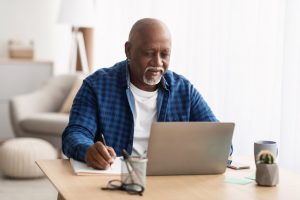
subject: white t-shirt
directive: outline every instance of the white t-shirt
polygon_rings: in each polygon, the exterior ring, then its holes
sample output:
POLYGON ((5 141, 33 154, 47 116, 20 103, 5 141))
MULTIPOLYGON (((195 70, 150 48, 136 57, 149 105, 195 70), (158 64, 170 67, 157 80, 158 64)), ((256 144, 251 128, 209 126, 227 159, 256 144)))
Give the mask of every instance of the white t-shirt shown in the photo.
POLYGON ((148 145, 148 141, 150 133, 150 130, 152 122, 156 121, 156 102, 158 93, 157 90, 152 92, 144 91, 139 89, 131 83, 130 84, 130 88, 134 97, 135 106, 134 121, 134 133, 133 150, 132 154, 135 155, 145 155, 143 154, 147 151, 148 145))

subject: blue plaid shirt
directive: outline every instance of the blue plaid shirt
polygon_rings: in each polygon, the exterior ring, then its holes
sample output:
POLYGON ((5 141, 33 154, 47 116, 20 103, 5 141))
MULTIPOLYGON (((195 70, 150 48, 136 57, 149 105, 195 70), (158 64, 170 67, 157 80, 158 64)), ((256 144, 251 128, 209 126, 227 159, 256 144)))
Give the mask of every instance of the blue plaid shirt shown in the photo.
MULTIPOLYGON (((97 141, 103 132, 107 145, 113 147, 117 155, 121 156, 121 150, 126 149, 130 154, 132 150, 134 135, 134 122, 133 117, 134 109, 134 98, 129 86, 130 80, 127 61, 122 61, 109 68, 100 69, 85 79, 74 100, 70 114, 69 124, 64 131, 62 137, 62 148, 65 155, 78 160, 84 161, 87 149, 97 141)), ((157 108, 157 121, 218 121, 211 110, 200 94, 188 80, 182 76, 168 70, 164 75, 158 87, 157 108)))

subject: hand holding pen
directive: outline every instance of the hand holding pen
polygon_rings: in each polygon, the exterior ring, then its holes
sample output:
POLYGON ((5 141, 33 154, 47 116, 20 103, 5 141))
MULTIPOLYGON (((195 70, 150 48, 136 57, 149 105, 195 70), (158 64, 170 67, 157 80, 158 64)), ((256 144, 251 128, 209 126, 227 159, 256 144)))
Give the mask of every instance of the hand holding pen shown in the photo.
POLYGON ((107 169, 113 162, 116 157, 116 154, 113 148, 106 145, 106 142, 103 134, 101 134, 101 140, 103 141, 97 141, 96 143, 89 147, 86 153, 85 158, 86 163, 90 166, 97 169, 107 169))

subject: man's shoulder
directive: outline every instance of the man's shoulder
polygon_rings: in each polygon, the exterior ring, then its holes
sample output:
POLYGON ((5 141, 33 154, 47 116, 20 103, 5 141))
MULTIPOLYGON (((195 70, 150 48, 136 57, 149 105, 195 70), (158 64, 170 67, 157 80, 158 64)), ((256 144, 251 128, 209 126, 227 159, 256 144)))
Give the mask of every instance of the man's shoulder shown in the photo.
POLYGON ((127 61, 122 61, 120 62, 119 62, 110 67, 101 68, 94 72, 90 77, 95 78, 93 77, 103 76, 107 76, 118 75, 118 73, 122 73, 123 71, 125 74, 125 69, 127 65, 126 62, 127 61))
POLYGON ((177 74, 177 73, 170 70, 169 70, 165 73, 164 77, 167 83, 170 87, 173 87, 177 85, 177 86, 180 85, 190 86, 191 84, 189 80, 185 77, 183 75, 177 74))
POLYGON ((91 84, 96 83, 94 82, 98 83, 104 81, 110 80, 112 81, 116 81, 122 77, 125 76, 126 72, 126 65, 127 67, 126 61, 122 61, 120 62, 119 62, 110 67, 101 68, 96 71, 92 74, 87 77, 86 80, 88 82, 91 84))

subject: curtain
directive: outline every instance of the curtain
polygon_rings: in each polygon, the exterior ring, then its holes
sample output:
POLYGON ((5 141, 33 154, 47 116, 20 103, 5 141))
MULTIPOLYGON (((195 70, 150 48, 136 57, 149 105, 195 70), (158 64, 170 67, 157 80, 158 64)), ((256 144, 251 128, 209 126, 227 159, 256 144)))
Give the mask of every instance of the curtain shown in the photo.
POLYGON ((279 164, 300 172, 300 156, 296 156, 296 145, 300 143, 299 130, 299 104, 300 96, 299 92, 300 44, 298 40, 300 19, 297 11, 300 7, 299 2, 295 0, 193 0, 186 1, 178 0, 154 0, 150 1, 142 0, 113 0, 106 2, 97 0, 97 25, 95 29, 95 42, 94 57, 95 69, 102 67, 108 67, 121 60, 125 59, 124 44, 127 39, 130 29, 134 22, 141 18, 148 17, 159 18, 167 24, 171 31, 173 40, 170 69, 187 77, 202 94, 220 121, 232 121, 236 123, 233 141, 234 149, 234 154, 249 155, 253 156, 253 146, 255 140, 274 140, 278 142, 279 148, 279 164))
POLYGON ((296 0, 288 0, 286 9, 285 32, 285 37, 284 48, 283 52, 284 56, 282 68, 282 91, 281 98, 282 96, 281 113, 281 126, 280 143, 281 141, 280 150, 280 158, 281 163, 283 163, 289 168, 296 170, 300 173, 300 158, 298 154, 300 141, 300 11, 299 13, 300 5, 300 1, 296 0))

